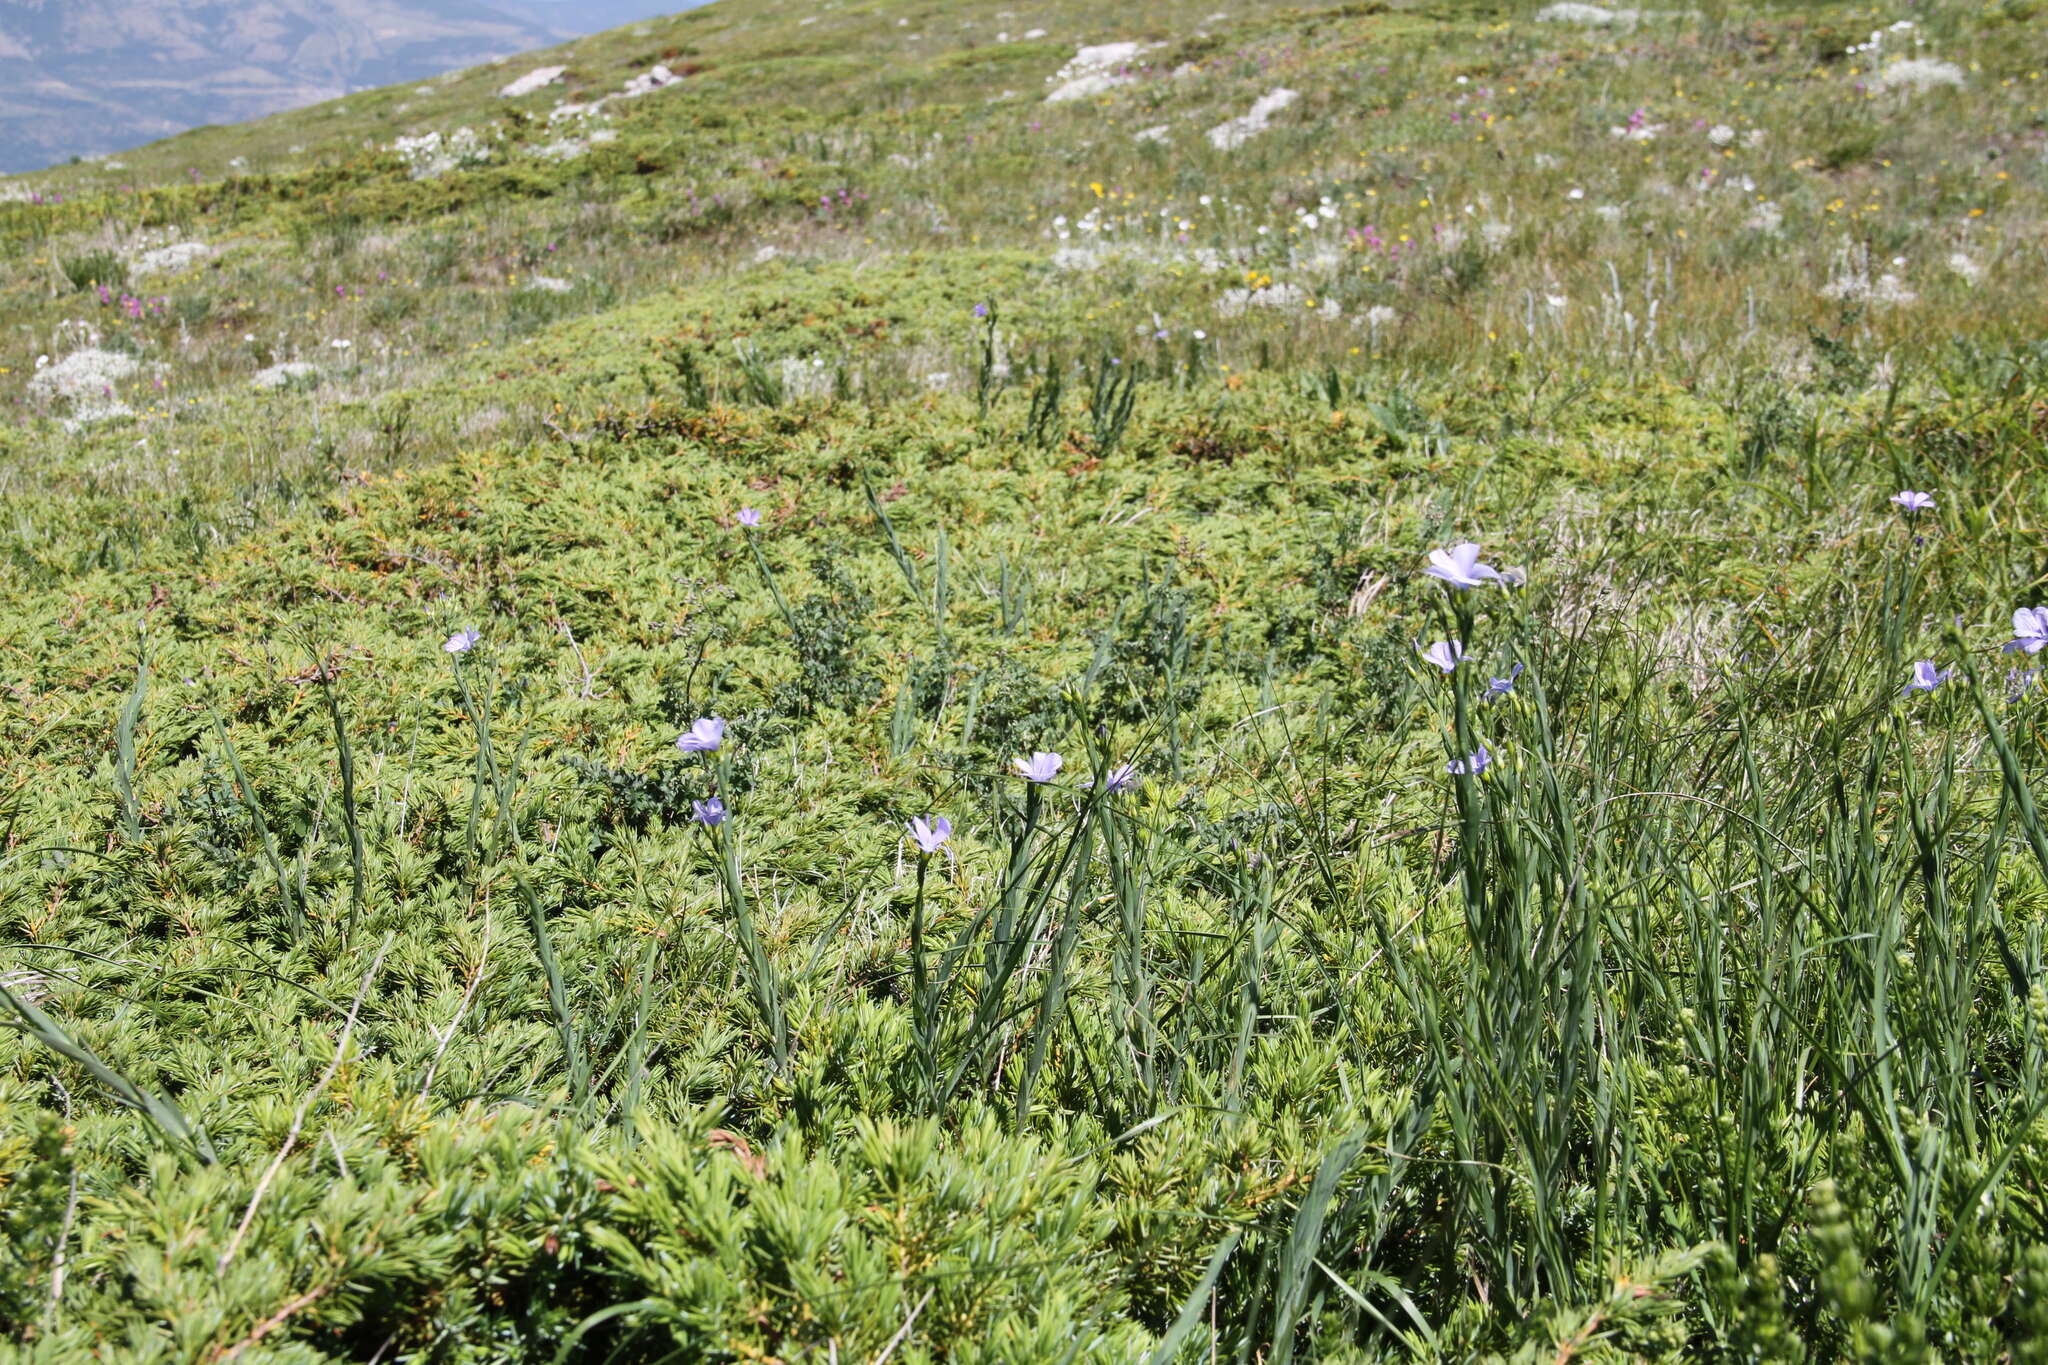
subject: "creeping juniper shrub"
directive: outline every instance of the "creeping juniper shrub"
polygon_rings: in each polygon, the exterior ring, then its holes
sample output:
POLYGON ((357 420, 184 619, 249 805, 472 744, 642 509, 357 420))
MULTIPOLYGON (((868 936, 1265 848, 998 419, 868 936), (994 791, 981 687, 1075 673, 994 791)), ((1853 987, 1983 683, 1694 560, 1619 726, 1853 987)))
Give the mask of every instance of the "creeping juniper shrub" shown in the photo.
POLYGON ((1164 578, 1143 584, 1108 628, 1109 664, 1096 675, 1094 694, 1097 708, 1105 717, 1132 724, 1191 712, 1200 704, 1205 674, 1196 657, 1202 647, 1193 632, 1199 597, 1191 590, 1164 578))
POLYGON ((873 633, 870 621, 875 602, 851 577, 845 556, 828 549, 813 558, 811 569, 820 589, 793 605, 797 676, 778 687, 773 708, 789 716, 807 716, 822 708, 853 712, 873 701, 881 692, 882 678, 868 666, 863 645, 873 633))
POLYGON ((1869 385, 1876 362, 1858 349, 1852 339, 1862 310, 1853 307, 1844 309, 1835 330, 1831 332, 1809 327, 1808 343, 1815 362, 1814 382, 1822 391, 1833 394, 1858 393, 1869 385))
POLYGON ((1781 390, 1774 390, 1754 400, 1740 413, 1735 460, 1736 467, 1744 477, 1755 477, 1765 466, 1775 453, 1799 432, 1802 416, 1794 400, 1781 390))
POLYGON ((1010 655, 1003 654, 981 663, 966 665, 957 689, 960 701, 955 710, 960 718, 959 743, 965 748, 974 767, 984 772, 1001 772, 1011 756, 1039 746, 1044 737, 1062 727, 1066 714, 1059 687, 1010 655))
POLYGON ((700 767, 673 758, 660 762, 649 771, 637 772, 572 755, 564 762, 599 799, 602 825, 608 829, 644 832, 651 828, 670 828, 688 824, 692 817, 691 802, 706 795, 706 783, 700 767))
POLYGON ((1870 16, 1826 1, 1722 19, 1673 10, 1623 33, 1457 6, 1146 7, 1160 33, 1208 30, 1066 107, 1036 97, 1096 16, 1045 0, 1046 38, 991 44, 993 9, 957 33, 885 0, 800 24, 703 10, 583 40, 562 89, 506 102, 491 68, 142 150, 0 188, 0 563, 8 575, 0 667, 0 977, 33 1008, 0 1020, 0 1335, 31 1354, 294 1358, 1346 1361, 2039 1360, 2048 1349, 2048 1257, 2039 1246, 2041 1024, 2005 986, 2041 976, 2040 685, 2021 691, 2004 624, 2041 601, 2043 350, 2042 294, 2023 287, 2044 204, 2019 155, 1955 156, 2035 118, 2019 10, 1930 0, 1869 55, 1870 16), (142 318, 69 289, 64 261, 171 227, 218 250, 142 318), (273 643, 285 630, 346 650, 366 894, 356 917, 330 718, 273 643), (413 181, 390 139, 489 123, 495 163, 413 181), (1424 553, 1471 540, 1531 575, 1513 594, 1423 581, 1424 553), (550 121, 542 108, 595 97, 699 45, 704 67, 668 90, 550 121), (1305 102, 1224 158, 1201 135, 1283 81, 1305 102), (215 1163, 111 1097, 128 1074, 214 1134, 215 1163), (261 802, 245 803, 182 686, 212 681, 261 802), (1888 60, 1923 44, 1963 85, 1876 89, 1888 60), (70 398, 56 389, 85 348, 135 360, 131 377, 70 398), (489 765, 440 641, 481 629, 465 668, 496 748, 489 765), (116 743, 141 614, 163 669, 116 743), (1828 172, 1822 163, 1880 113, 1887 167, 1828 172), (1465 662, 1442 674, 1415 654, 1464 610, 1465 662), (682 759, 674 735, 712 713, 729 747, 682 759), (1651 141, 1615 141, 1604 112, 1642 99, 1651 141), (1846 233, 1892 285, 1835 275, 1846 233), (1058 748, 1065 769, 1028 786, 1010 759, 1058 748), (1136 765, 1116 790, 1078 790, 1099 762, 1136 765), (949 839, 927 850, 905 821, 944 816, 949 839), (1505 249, 1480 257, 1481 225, 1513 215, 1505 249), (249 382, 282 361, 309 362, 288 388, 249 382), (1277 286, 1226 306, 1242 266, 1277 286), (515 298, 536 270, 577 287, 515 298))

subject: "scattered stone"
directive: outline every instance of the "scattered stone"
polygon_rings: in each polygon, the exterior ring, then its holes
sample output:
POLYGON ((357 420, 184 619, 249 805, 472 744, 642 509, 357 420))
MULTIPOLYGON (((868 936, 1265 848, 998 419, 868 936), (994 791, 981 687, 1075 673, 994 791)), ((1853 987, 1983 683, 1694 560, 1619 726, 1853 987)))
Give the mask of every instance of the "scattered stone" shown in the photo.
POLYGON ((1247 114, 1228 121, 1210 130, 1208 136, 1212 144, 1220 150, 1232 150, 1266 130, 1273 115, 1290 106, 1299 98, 1297 91, 1279 87, 1257 100, 1247 114))
POLYGON ((132 268, 137 275, 148 275, 180 272, 212 255, 212 249, 204 243, 190 241, 174 243, 142 252, 133 259, 132 268))
POLYGON ((566 72, 566 65, 537 68, 502 87, 498 94, 504 98, 518 98, 534 92, 559 81, 566 72))
POLYGON ((251 387, 266 390, 273 390, 305 386, 317 379, 319 372, 318 367, 304 362, 292 361, 274 364, 256 373, 250 380, 251 387))

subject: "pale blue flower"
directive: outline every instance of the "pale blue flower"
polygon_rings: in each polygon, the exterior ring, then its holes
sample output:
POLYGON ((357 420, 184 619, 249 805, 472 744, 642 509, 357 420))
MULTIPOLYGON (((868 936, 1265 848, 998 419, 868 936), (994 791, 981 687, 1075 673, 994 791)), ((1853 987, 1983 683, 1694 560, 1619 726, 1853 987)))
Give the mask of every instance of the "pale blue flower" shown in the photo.
POLYGON ((929 821, 923 817, 913 818, 906 827, 923 854, 930 855, 937 853, 952 834, 952 825, 947 817, 940 815, 931 817, 929 821))
POLYGON ((1453 775, 1469 775, 1476 776, 1484 772, 1491 764, 1493 760, 1489 751, 1483 743, 1476 751, 1463 758, 1454 758, 1447 763, 1447 772, 1453 775))
POLYGON ((1912 665, 1912 678, 1906 686, 1903 695, 1918 692, 1932 692, 1953 675, 1954 669, 1938 669, 1932 660, 1919 660, 1912 665))
POLYGON ((1454 588, 1462 589, 1473 588, 1500 577, 1496 569, 1479 561, 1481 550, 1477 544, 1468 542, 1454 545, 1446 549, 1432 550, 1428 556, 1427 574, 1438 578, 1454 588))
POLYGON ((1935 498, 1931 493, 1911 490, 1903 490, 1891 497, 1890 501, 1908 515, 1931 509, 1935 506, 1935 498))
POLYGON ((1043 784, 1052 782, 1062 768, 1064 760, 1058 753, 1039 751, 1025 757, 1020 756, 1013 760, 1015 771, 1030 782, 1043 784))
POLYGON ((470 651, 481 639, 480 632, 472 629, 463 629, 451 634, 441 647, 450 655, 459 655, 470 651))
POLYGON ((758 527, 762 519, 762 514, 758 509, 751 507, 742 507, 738 512, 736 518, 740 525, 750 528, 758 527))
POLYGON ((728 811, 721 798, 713 797, 703 800, 692 800, 693 814, 698 823, 708 828, 714 828, 722 824, 728 817, 728 811))
POLYGON ((2048 607, 2031 609, 2023 608, 2014 611, 2012 621, 2015 638, 2004 646, 2004 652, 2023 652, 2029 655, 2037 654, 2048 645, 2048 607))
POLYGON ((1524 670, 1524 664, 1516 662, 1505 677, 1493 677, 1483 695, 1485 699, 1496 699, 1510 694, 1516 681, 1524 670))
POLYGON ((1453 672, 1464 656, 1464 647, 1460 641, 1438 641, 1421 650, 1424 659, 1447 674, 1453 672))
POLYGON ((723 719, 715 716, 701 717, 693 723, 689 731, 678 737, 676 747, 683 753, 707 753, 717 751, 721 746, 725 728, 723 719))
MULTIPOLYGON (((1142 780, 1135 766, 1127 763, 1111 768, 1105 776, 1103 784, 1104 791, 1110 794, 1118 794, 1132 790, 1139 786, 1142 780)), ((1093 786, 1092 778, 1087 785, 1093 786)))

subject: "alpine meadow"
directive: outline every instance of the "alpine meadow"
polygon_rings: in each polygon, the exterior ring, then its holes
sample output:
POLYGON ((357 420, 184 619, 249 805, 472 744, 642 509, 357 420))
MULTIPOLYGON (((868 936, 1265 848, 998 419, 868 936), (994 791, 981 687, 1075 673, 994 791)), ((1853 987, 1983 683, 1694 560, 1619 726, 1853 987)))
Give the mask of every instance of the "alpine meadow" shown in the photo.
POLYGON ((2048 1361, 2048 3, 2026 0, 1608 6, 1443 0, 1281 6, 1244 0, 724 0, 525 56, 0 181, 0 1362, 823 1364, 2048 1361))

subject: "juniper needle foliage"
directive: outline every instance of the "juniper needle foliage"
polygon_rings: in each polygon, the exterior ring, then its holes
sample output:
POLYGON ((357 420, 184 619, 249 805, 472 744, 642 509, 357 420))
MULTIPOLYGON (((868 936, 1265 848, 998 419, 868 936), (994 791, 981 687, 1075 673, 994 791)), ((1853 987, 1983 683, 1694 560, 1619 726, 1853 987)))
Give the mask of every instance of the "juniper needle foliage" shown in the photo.
POLYGON ((2042 294, 2047 63, 2034 6, 1299 4, 721 1, 556 50, 0 183, 0 1355, 31 1361, 798 1362, 2041 1361, 2048 1336, 2048 554, 2048 295, 2042 294))

